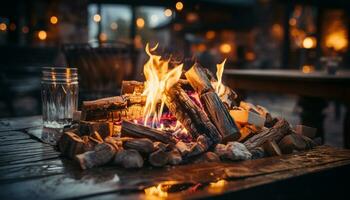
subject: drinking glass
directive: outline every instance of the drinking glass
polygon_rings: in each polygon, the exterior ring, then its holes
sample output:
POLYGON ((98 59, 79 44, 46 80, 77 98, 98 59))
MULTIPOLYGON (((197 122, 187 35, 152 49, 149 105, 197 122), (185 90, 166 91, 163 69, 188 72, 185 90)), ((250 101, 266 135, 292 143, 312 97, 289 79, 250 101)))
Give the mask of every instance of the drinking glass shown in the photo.
POLYGON ((42 106, 43 122, 44 128, 62 128, 65 126, 70 124, 72 120, 73 112, 77 110, 78 98, 78 77, 76 68, 54 67, 46 67, 42 69, 42 88, 41 92, 42 98, 42 106))

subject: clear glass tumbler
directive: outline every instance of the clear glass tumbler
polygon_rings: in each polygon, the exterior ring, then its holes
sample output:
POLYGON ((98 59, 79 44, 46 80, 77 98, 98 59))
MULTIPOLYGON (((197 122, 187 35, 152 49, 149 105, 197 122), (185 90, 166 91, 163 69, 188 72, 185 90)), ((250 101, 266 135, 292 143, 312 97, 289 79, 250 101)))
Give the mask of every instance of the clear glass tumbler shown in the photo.
POLYGON ((43 121, 44 127, 51 128, 62 128, 65 126, 70 124, 72 120, 73 112, 77 110, 78 100, 78 77, 76 68, 54 67, 46 67, 42 69, 42 103, 43 121))

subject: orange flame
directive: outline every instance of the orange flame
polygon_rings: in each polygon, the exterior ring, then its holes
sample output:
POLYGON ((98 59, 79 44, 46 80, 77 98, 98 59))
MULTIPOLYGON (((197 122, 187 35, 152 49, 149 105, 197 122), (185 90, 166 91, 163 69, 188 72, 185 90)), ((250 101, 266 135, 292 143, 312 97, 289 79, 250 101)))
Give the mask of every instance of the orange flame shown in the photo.
POLYGON ((146 79, 144 91, 142 95, 146 95, 146 103, 144 109, 144 125, 146 126, 149 118, 152 118, 152 128, 159 123, 161 115, 163 111, 165 99, 165 91, 174 85, 180 78, 182 72, 183 64, 177 66, 171 70, 169 70, 169 60, 162 60, 160 56, 152 54, 151 52, 157 50, 158 44, 153 48, 149 49, 149 44, 147 44, 145 50, 148 55, 149 55, 149 59, 144 66, 144 74, 146 79), (157 108, 158 102, 161 102, 159 109, 157 108))
POLYGON ((217 70, 216 74, 218 82, 215 84, 214 89, 215 87, 215 91, 220 97, 225 91, 225 87, 222 83, 222 77, 224 69, 224 64, 225 66, 226 58, 222 63, 215 65, 217 66, 217 70))

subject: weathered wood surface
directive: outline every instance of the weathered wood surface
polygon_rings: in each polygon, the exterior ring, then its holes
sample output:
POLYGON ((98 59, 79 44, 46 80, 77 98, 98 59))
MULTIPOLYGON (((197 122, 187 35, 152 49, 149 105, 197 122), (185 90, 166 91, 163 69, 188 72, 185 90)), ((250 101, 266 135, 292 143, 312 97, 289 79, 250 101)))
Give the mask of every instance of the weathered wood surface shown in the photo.
MULTIPOLYGON (((298 177, 304 177, 317 178, 317 172, 323 174, 338 171, 345 167, 347 174, 338 174, 337 179, 349 178, 350 164, 350 150, 337 149, 332 147, 322 146, 310 151, 301 153, 241 162, 225 163, 207 163, 199 165, 188 165, 160 168, 147 168, 136 170, 127 170, 113 166, 108 166, 82 171, 72 161, 61 158, 54 148, 46 144, 40 143, 22 131, 0 131, 0 199, 56 199, 77 198, 118 199, 150 198, 143 192, 145 188, 169 181, 177 181, 175 188, 183 188, 183 191, 168 193, 168 198, 181 198, 186 199, 210 197, 218 195, 234 195, 244 191, 253 190, 257 188, 265 188, 270 185, 278 186, 284 183, 292 183, 298 177), (228 179, 227 183, 222 186, 213 188, 209 183, 214 182, 220 179, 228 179), (17 141, 23 141, 19 146, 17 141)), ((328 185, 332 176, 328 175, 319 180, 320 185, 328 185)), ((337 185, 337 181, 333 181, 331 185, 337 185)), ((301 186, 306 182, 296 182, 301 186)), ((293 186, 291 190, 295 192, 293 186)), ((19 126, 23 129, 23 125, 19 126)))

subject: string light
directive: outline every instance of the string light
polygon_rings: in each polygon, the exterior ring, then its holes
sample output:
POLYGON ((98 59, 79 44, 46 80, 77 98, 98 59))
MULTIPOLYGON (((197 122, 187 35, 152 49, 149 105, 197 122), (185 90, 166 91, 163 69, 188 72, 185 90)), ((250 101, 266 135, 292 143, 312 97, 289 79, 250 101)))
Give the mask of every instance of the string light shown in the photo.
POLYGON ((101 21, 101 16, 99 14, 95 14, 93 17, 93 20, 98 23, 99 22, 101 21))
POLYGON ((221 44, 219 48, 222 53, 227 53, 231 52, 232 48, 230 44, 224 43, 222 44, 221 44))
POLYGON ((145 24, 145 22, 143 18, 137 18, 136 23, 136 24, 138 28, 143 28, 145 24))
POLYGON ((182 7, 184 7, 182 2, 177 2, 176 5, 175 5, 177 10, 180 11, 184 8, 182 7))
POLYGON ((47 36, 47 35, 46 31, 42 30, 38 32, 38 38, 41 40, 46 40, 47 36))
POLYGON ((22 28, 22 32, 26 34, 27 33, 29 32, 29 28, 27 26, 23 26, 22 28))
POLYGON ((57 24, 58 22, 58 17, 54 16, 51 16, 50 19, 50 23, 53 24, 57 24))
POLYGON ((0 30, 2 31, 6 31, 7 29, 7 25, 4 23, 0 23, 0 30))
POLYGON ((166 9, 164 10, 164 14, 167 18, 168 17, 172 16, 172 12, 171 9, 166 9))
POLYGON ((302 44, 304 48, 309 49, 314 48, 316 45, 316 39, 313 37, 307 37, 303 40, 302 44))
POLYGON ((116 22, 112 22, 110 25, 110 27, 112 30, 116 30, 118 28, 118 24, 116 22))

